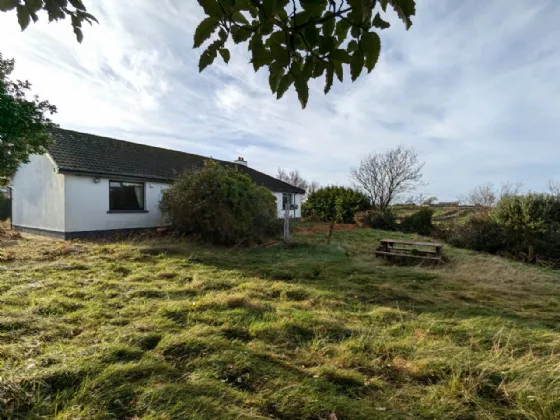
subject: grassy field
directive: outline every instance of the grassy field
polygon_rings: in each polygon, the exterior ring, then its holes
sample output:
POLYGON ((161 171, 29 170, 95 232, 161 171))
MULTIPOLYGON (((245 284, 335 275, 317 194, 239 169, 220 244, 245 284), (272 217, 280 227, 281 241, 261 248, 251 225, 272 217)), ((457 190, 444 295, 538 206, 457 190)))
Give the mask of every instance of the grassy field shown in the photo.
POLYGON ((371 256, 384 233, 369 229, 335 230, 331 245, 325 245, 326 233, 310 230, 295 235, 296 246, 241 249, 212 248, 168 239, 139 240, 117 243, 79 243, 27 237, 0 250, 0 418, 115 419, 433 419, 560 419, 560 273, 510 262, 499 258, 446 248, 450 261, 445 267, 394 267, 371 256))

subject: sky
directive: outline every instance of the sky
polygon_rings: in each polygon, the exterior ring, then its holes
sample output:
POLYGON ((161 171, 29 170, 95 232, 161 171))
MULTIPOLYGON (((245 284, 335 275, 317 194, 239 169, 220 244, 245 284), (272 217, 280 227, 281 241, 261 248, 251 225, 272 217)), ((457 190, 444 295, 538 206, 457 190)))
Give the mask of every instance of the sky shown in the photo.
POLYGON ((48 24, 45 16, 21 33, 14 13, 0 13, 0 52, 17 60, 13 77, 31 81, 34 93, 59 107, 54 119, 61 127, 228 160, 243 156, 250 166, 274 176, 278 168, 298 169, 305 178, 324 184, 349 185, 348 171, 370 152, 381 152, 401 144, 415 148, 424 164, 424 185, 417 192, 450 202, 480 183, 522 182, 527 190, 543 191, 549 179, 560 179, 560 3, 556 0, 516 1, 417 0, 417 13, 408 32, 393 12, 387 15, 392 27, 381 32, 382 54, 374 71, 352 83, 349 77, 324 96, 322 79, 311 81, 309 106, 302 111, 293 88, 279 101, 270 93, 266 68, 254 73, 245 45, 230 47, 232 58, 228 66, 219 59, 202 73, 197 72, 200 51, 192 48, 193 33, 204 14, 195 0, 135 0, 133 7, 130 2, 110 0, 83 0, 100 22, 86 29, 83 44, 76 42, 69 21, 48 24))

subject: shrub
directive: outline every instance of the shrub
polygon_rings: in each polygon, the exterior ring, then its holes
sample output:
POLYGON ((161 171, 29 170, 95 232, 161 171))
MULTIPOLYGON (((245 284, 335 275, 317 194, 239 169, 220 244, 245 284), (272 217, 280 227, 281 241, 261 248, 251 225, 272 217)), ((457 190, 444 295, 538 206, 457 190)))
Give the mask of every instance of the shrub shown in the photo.
POLYGON ((449 222, 438 227, 437 231, 441 237, 453 246, 480 251, 492 253, 497 253, 504 250, 506 246, 506 234, 504 229, 493 219, 486 213, 475 214, 464 223, 454 222, 449 222))
POLYGON ((423 208, 405 217, 400 224, 399 227, 403 232, 413 233, 417 233, 421 235, 428 235, 432 233, 433 227, 433 223, 432 219, 434 211, 429 208, 423 208))
POLYGON ((560 254, 560 198, 551 195, 541 194, 529 194, 525 196, 508 196, 499 201, 491 214, 496 223, 503 227, 506 234, 505 249, 514 255, 530 261, 539 258, 557 258, 560 254))
POLYGON ((369 203, 368 197, 364 194, 351 188, 335 186, 327 186, 319 189, 309 195, 304 207, 304 217, 308 217, 314 214, 322 221, 333 221, 337 223, 353 223, 355 213, 367 210, 371 207, 369 203))
POLYGON ((189 234, 193 234, 206 241, 218 244, 235 244, 249 242, 261 242, 276 226, 277 218, 276 199, 268 189, 255 185, 250 178, 234 169, 226 168, 213 162, 207 162, 204 168, 190 172, 185 172, 179 180, 163 193, 160 208, 165 217, 178 232, 189 234))
POLYGON ((354 217, 354 220, 357 225, 361 227, 368 227, 376 229, 385 230, 395 230, 397 225, 395 215, 389 210, 384 211, 374 210, 366 210, 368 211, 357 212, 354 217))

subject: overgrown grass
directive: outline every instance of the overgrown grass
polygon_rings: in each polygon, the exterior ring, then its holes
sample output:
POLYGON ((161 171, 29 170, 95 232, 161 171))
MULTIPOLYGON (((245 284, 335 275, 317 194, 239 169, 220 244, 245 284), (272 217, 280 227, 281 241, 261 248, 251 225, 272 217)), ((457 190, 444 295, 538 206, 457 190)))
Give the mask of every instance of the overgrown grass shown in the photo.
POLYGON ((295 236, 296 246, 241 249, 212 248, 165 239, 110 243, 71 243, 29 237, 3 250, 0 271, 0 418, 35 418, 256 419, 263 418, 296 419, 346 419, 404 418, 486 418, 555 419, 560 417, 560 330, 559 273, 489 256, 446 248, 451 263, 441 268, 392 266, 373 257, 381 236, 413 236, 363 229, 334 232, 331 246, 325 245, 326 233, 305 232, 295 236))

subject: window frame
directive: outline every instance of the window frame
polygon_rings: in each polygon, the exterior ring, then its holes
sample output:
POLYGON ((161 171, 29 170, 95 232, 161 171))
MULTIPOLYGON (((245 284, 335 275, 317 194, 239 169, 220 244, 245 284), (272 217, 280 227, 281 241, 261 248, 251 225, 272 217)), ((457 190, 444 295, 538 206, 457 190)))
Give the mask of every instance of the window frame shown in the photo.
POLYGON ((109 208, 107 213, 148 213, 148 210, 146 208, 146 182, 118 179, 109 179, 108 187, 109 201, 109 208), (120 183, 122 189, 123 183, 130 184, 135 184, 142 185, 142 192, 143 190, 142 199, 142 209, 115 209, 111 208, 111 189, 116 187, 112 187, 111 183, 120 183))
POLYGON ((282 211, 289 210, 291 211, 291 205, 294 204, 295 204, 295 194, 293 193, 284 193, 286 192, 282 193, 282 211), (286 200, 284 200, 285 196, 286 196, 290 197, 287 204, 290 206, 288 207, 290 208, 286 209, 286 200))

